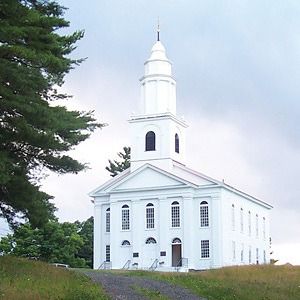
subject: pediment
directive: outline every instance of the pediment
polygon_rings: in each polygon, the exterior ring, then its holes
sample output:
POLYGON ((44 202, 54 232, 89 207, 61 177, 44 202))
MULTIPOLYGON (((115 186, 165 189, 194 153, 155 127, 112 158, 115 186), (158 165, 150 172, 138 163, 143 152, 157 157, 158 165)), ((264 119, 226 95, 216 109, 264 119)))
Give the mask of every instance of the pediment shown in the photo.
POLYGON ((128 177, 117 183, 113 186, 109 188, 111 192, 112 191, 134 190, 139 189, 159 188, 180 187, 188 186, 189 183, 174 175, 166 172, 157 168, 156 168, 149 165, 136 172, 131 173, 128 177))

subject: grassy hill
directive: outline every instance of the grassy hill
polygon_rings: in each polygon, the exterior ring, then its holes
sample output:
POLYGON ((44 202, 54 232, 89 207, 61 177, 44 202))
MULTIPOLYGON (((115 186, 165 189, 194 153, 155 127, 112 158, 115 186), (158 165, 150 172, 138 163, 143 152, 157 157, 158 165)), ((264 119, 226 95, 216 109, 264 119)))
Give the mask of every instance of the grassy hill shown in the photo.
POLYGON ((0 257, 0 299, 10 300, 11 299, 17 300, 54 299, 78 300, 101 299, 108 299, 107 297, 98 285, 93 284, 89 279, 82 275, 66 269, 57 268, 45 263, 18 258, 5 256, 7 257, 0 257))
POLYGON ((184 286, 198 295, 205 297, 210 300, 232 300, 236 299, 241 300, 300 300, 300 267, 287 265, 285 266, 263 265, 259 266, 250 266, 228 267, 220 269, 190 273, 170 273, 142 272, 136 271, 131 273, 131 275, 145 276, 174 283, 174 284, 184 286))

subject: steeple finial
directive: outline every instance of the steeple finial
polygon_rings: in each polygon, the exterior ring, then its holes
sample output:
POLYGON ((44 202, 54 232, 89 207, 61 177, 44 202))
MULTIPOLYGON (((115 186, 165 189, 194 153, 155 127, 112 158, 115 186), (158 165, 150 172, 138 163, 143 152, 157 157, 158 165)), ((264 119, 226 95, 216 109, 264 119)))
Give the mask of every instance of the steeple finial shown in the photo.
POLYGON ((159 16, 158 18, 157 31, 157 41, 160 41, 160 29, 159 16))

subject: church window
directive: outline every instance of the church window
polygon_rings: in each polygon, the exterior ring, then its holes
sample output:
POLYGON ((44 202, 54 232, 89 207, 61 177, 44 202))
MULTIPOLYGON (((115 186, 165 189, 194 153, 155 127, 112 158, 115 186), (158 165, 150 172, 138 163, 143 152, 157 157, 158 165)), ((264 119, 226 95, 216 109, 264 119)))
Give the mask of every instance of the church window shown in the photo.
POLYGON ((154 210, 154 205, 152 203, 148 203, 146 206, 146 228, 149 229, 153 229, 155 227, 154 210))
POLYGON ((121 244, 123 246, 130 246, 130 242, 127 240, 123 240, 121 244))
POLYGON ((231 211, 232 209, 231 214, 232 228, 232 230, 235 230, 235 207, 233 203, 232 206, 231 211))
POLYGON ((209 258, 210 256, 209 241, 210 240, 201 240, 201 258, 209 258))
POLYGON ((256 248, 256 264, 259 264, 259 250, 260 249, 256 248))
POLYGON ((252 262, 252 255, 251 246, 249 246, 249 264, 253 263, 252 262))
POLYGON ((241 208, 240 213, 240 225, 241 233, 243 233, 244 229, 244 215, 243 208, 241 208))
POLYGON ((252 212, 248 211, 248 235, 251 236, 251 213, 252 212))
POLYGON ((264 241, 266 237, 266 230, 265 217, 263 217, 263 237, 264 241))
POLYGON ((208 203, 206 201, 202 201, 200 204, 200 226, 203 227, 208 227, 209 225, 209 220, 208 207, 208 203))
POLYGON ((123 205, 122 208, 122 230, 129 230, 130 228, 130 223, 129 206, 127 205, 123 205))
POLYGON ((145 151, 155 151, 156 149, 156 137, 154 132, 152 131, 148 131, 150 132, 147 132, 145 139, 145 151))
POLYGON ((149 237, 148 239, 147 237, 146 244, 156 244, 157 243, 155 239, 153 237, 149 237))
POLYGON ((106 232, 109 233, 110 231, 110 208, 107 208, 106 213, 106 232))
POLYGON ((106 245, 106 253, 105 251, 106 255, 106 262, 110 262, 110 245, 106 245))
POLYGON ((258 224, 259 220, 258 221, 258 216, 256 213, 256 225, 255 223, 256 231, 256 238, 258 238, 259 234, 258 224))
POLYGON ((175 135, 175 152, 178 153, 179 153, 179 137, 177 133, 175 135))
POLYGON ((180 227, 180 207, 178 202, 176 201, 174 201, 171 206, 171 227, 180 227))
POLYGON ((172 244, 181 244, 181 240, 179 238, 175 238, 172 240, 172 244))
POLYGON ((241 247, 241 262, 245 261, 244 260, 244 244, 242 244, 241 247))
POLYGON ((236 242, 234 241, 232 241, 232 259, 235 260, 236 258, 236 242))

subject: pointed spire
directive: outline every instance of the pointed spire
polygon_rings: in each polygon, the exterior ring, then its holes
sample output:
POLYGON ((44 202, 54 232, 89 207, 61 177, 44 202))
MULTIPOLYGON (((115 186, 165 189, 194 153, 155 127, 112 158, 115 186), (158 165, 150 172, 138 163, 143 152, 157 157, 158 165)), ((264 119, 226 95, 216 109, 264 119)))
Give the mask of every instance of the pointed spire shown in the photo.
POLYGON ((160 29, 159 16, 158 18, 157 31, 157 41, 160 41, 160 29))

